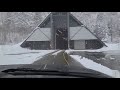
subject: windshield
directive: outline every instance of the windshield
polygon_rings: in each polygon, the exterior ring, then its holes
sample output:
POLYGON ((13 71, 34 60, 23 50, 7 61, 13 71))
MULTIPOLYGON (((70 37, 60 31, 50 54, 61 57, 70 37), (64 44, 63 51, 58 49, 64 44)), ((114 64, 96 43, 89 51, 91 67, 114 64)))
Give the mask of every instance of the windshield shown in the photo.
POLYGON ((14 77, 14 75, 23 75, 21 76, 30 75, 34 76, 37 75, 46 75, 50 76, 51 75, 55 76, 80 77, 103 77, 108 78, 106 77, 120 78, 120 67, 119 69, 120 62, 120 12, 0 12, 0 77, 7 77, 7 75, 11 75, 8 77, 14 77))

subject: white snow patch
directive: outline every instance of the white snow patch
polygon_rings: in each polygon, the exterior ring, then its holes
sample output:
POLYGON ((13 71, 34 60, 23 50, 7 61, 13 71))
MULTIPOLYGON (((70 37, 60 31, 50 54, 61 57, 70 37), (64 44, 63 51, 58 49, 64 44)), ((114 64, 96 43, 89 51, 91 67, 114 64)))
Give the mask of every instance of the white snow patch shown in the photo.
POLYGON ((104 47, 100 49, 97 50, 104 51, 116 50, 120 50, 120 43, 107 43, 105 44, 109 47, 104 47))
POLYGON ((68 55, 69 54, 74 50, 67 50, 65 51, 68 55))
POLYGON ((115 58, 111 57, 110 58, 111 60, 115 60, 115 58))
POLYGON ((57 56, 56 55, 61 52, 62 52, 62 50, 60 50, 56 52, 51 55, 57 56))
POLYGON ((105 46, 100 49, 90 50, 77 50, 71 49, 64 51, 69 54, 74 51, 82 51, 93 52, 97 52, 110 51, 116 51, 114 50, 120 51, 120 43, 104 43, 109 47, 105 47, 105 46))
POLYGON ((113 70, 109 69, 109 68, 97 63, 92 61, 92 60, 85 58, 86 57, 81 58, 81 56, 75 55, 70 55, 71 57, 81 63, 84 67, 94 70, 98 71, 111 76, 116 78, 120 78, 120 72, 117 70, 113 70))
POLYGON ((41 57, 47 54, 56 51, 54 50, 32 50, 20 47, 21 43, 20 43, 16 45, 0 45, 0 65, 4 65, 17 64, 30 64, 37 60, 38 56, 40 58, 43 58, 41 57))

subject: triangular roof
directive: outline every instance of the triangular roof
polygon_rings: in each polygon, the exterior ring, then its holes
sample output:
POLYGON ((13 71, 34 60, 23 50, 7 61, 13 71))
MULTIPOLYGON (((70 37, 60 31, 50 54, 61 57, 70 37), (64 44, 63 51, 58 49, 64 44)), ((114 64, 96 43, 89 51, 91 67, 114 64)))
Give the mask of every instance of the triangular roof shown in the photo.
POLYGON ((41 25, 40 23, 38 27, 42 27, 41 28, 45 26, 47 23, 48 27, 52 28, 49 26, 49 22, 51 17, 51 13, 42 21, 41 25))
MULTIPOLYGON (((93 37, 97 39, 105 46, 106 46, 105 43, 104 43, 94 34, 82 23, 74 16, 70 13, 69 12, 70 21, 69 19, 70 23, 69 21, 70 25, 68 26, 73 27, 75 26, 72 26, 71 21, 73 21, 76 28, 77 25, 83 27, 91 33, 92 36, 93 34, 93 37)), ((43 27, 47 28, 51 28, 51 21, 50 23, 51 15, 53 13, 51 13, 41 22, 43 23, 39 24, 37 28, 40 27, 41 28, 45 28, 43 27)), ((33 30, 33 31, 29 36, 26 40, 25 38, 25 41, 23 43, 31 36, 32 36, 32 35, 36 30, 37 29, 33 30)))
POLYGON ((97 36, 90 31, 91 30, 86 27, 88 26, 86 26, 77 19, 77 18, 70 13, 70 14, 81 26, 81 23, 83 28, 84 27, 94 36, 105 46, 107 47, 107 45, 100 40, 97 36))
POLYGON ((97 39, 94 35, 89 32, 86 28, 82 27, 70 27, 70 40, 84 40, 97 39))
POLYGON ((30 34, 32 35, 25 41, 50 41, 51 38, 50 35, 51 37, 50 28, 37 28, 34 33, 30 34))
POLYGON ((24 46, 25 43, 26 41, 33 41, 34 40, 34 41, 38 41, 39 40, 39 41, 50 41, 51 38, 50 36, 51 36, 50 29, 49 28, 40 28, 40 27, 37 27, 30 33, 30 35, 23 41, 23 43, 21 44, 21 46, 24 46), (35 40, 36 39, 36 36, 40 37, 39 39, 35 40), (33 37, 32 36, 33 36, 33 37), (32 37, 32 38, 31 38, 32 37))
MULTIPOLYGON (((38 27, 45 28, 43 27, 47 28, 50 27, 51 29, 50 25, 50 21, 49 23, 51 16, 52 13, 50 13, 42 22, 38 27)), ((70 27, 73 27, 73 25, 71 25, 74 23, 74 26, 84 25, 80 22, 77 22, 80 20, 76 19, 70 12, 69 16, 70 18, 69 22, 70 20, 69 24, 70 22, 70 27), (72 22, 73 22, 73 23, 72 23, 72 22)))

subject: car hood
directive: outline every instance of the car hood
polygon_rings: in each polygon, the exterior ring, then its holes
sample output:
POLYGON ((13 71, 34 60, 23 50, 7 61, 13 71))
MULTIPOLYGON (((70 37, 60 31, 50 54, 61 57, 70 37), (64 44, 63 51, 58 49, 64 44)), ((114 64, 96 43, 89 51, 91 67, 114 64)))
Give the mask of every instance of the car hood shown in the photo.
MULTIPOLYGON (((87 73, 85 74, 89 73, 87 74, 91 73, 95 75, 98 75, 98 73, 100 77, 101 76, 103 78, 111 78, 111 77, 107 75, 100 72, 85 68, 82 68, 78 66, 74 66, 70 65, 72 66, 64 65, 65 66, 51 65, 42 64, 38 65, 29 64, 25 65, 8 65, 0 66, 0 78, 64 78, 65 77, 66 79, 66 76, 62 76, 52 75, 54 76, 50 75, 15 75, 17 76, 9 74, 2 72, 3 71, 9 69, 25 68, 29 68, 43 70, 53 70, 58 71, 69 72, 73 72, 73 73, 77 72, 82 73, 87 73)), ((67 78, 71 78, 71 76, 67 76, 67 78)), ((73 75, 72 78, 74 78, 73 75)))

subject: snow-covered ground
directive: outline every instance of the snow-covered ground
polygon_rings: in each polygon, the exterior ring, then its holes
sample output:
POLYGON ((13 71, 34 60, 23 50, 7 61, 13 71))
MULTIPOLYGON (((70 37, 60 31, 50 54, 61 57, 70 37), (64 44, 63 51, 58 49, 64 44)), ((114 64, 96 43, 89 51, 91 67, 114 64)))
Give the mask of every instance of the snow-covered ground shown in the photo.
POLYGON ((58 51, 52 54, 54 56, 55 56, 59 53, 63 51, 61 50, 58 51))
POLYGON ((43 58, 41 57, 47 54, 56 51, 54 50, 31 50, 23 48, 20 47, 20 44, 22 43, 20 43, 16 45, 1 45, 0 48, 0 65, 4 65, 19 64, 30 64, 37 60, 38 57, 41 58, 39 57, 43 58))
POLYGON ((104 47, 100 49, 97 50, 99 51, 105 51, 116 50, 120 50, 120 43, 107 43, 105 44, 109 47, 104 47))
MULTIPOLYGON (((41 57, 47 54, 56 51, 54 50, 30 50, 25 48, 21 48, 20 45, 22 43, 20 43, 16 45, 0 45, 0 65, 6 65, 21 64, 30 64, 37 60, 39 59, 37 58, 43 58, 41 57)), ((87 68, 99 71, 114 77, 119 77, 120 79, 120 72, 117 70, 112 70, 107 67, 100 64, 96 63, 91 60, 87 59, 83 57, 82 59, 81 56, 76 55, 72 55, 70 56, 79 62, 87 68)), ((69 53, 73 51, 87 51, 94 52, 109 51, 120 51, 120 43, 116 44, 105 44, 109 47, 104 47, 100 49, 94 50, 66 50, 67 53, 69 53)), ((56 56, 59 52, 63 51, 61 50, 59 50, 59 51, 54 53, 52 54, 56 56)))
MULTIPOLYGON (((85 58, 86 57, 81 58, 81 56, 77 55, 70 55, 70 56, 79 62, 84 66, 87 68, 95 70, 109 75, 111 76, 120 78, 120 72, 117 70, 111 70, 111 69, 107 67, 97 63, 92 60, 85 58)), ((115 43, 117 44, 113 43, 107 43, 105 44, 109 47, 104 47, 100 49, 92 50, 66 50, 66 53, 70 54, 72 52, 86 51, 89 52, 102 52, 109 53, 109 55, 113 55, 113 54, 117 55, 120 54, 120 43, 115 43)))
POLYGON ((95 62, 93 62, 93 61, 88 59, 84 57, 82 58, 81 56, 77 55, 70 55, 71 57, 79 62, 85 67, 89 69, 95 70, 103 73, 116 78, 120 78, 120 72, 117 70, 112 70, 107 67, 104 66, 95 62))
MULTIPOLYGON (((22 43, 20 43, 16 45, 0 45, 0 65, 16 64, 29 64, 33 62, 38 58, 36 57, 41 57, 45 55, 54 51, 56 50, 31 50, 23 48, 20 47, 20 44, 22 43)), ((93 52, 91 51, 96 52, 104 51, 113 50, 120 50, 120 43, 118 44, 105 44, 109 47, 104 47, 100 49, 94 50, 66 50, 67 53, 74 51, 88 51, 93 52)), ((61 50, 57 52, 52 55, 57 55, 60 51, 61 53, 61 50)))
POLYGON ((84 51, 93 52, 97 52, 110 51, 116 51, 114 50, 119 51, 120 51, 120 43, 104 43, 109 47, 105 47, 105 45, 103 48, 94 50, 75 50, 69 49, 71 50, 66 50, 66 54, 67 52, 69 55, 70 52, 77 51, 84 51))

